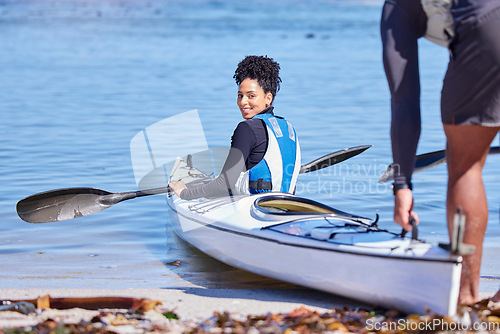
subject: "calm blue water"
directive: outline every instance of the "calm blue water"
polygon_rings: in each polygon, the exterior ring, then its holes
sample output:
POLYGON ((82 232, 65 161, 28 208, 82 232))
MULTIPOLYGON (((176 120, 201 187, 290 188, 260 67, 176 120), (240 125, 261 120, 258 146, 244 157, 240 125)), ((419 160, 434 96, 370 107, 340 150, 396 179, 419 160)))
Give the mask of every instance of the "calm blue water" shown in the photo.
MULTIPOLYGON (((210 145, 226 146, 240 115, 236 105, 236 86, 232 78, 237 63, 248 54, 269 55, 281 64, 283 84, 275 102, 276 111, 294 124, 300 137, 304 163, 338 149, 366 144, 375 146, 361 155, 329 169, 300 176, 299 193, 343 210, 371 217, 380 213, 383 228, 398 230, 392 222, 392 195, 387 185, 380 185, 376 182, 391 159, 389 136, 389 95, 382 67, 379 22, 382 0, 260 1, 154 1, 110 0, 96 1, 0 0, 0 185, 0 255, 1 259, 0 286, 4 288, 45 287, 98 287, 109 288, 202 286, 207 287, 267 287, 277 284, 216 263, 179 242, 169 230, 164 196, 153 196, 124 202, 98 214, 69 221, 45 224, 28 224, 18 218, 14 207, 19 199, 41 191, 69 187, 92 187, 118 192, 136 189, 129 151, 130 140, 140 130, 164 118, 189 110, 198 109, 210 145), (180 268, 168 263, 181 260, 180 268)), ((423 129, 419 153, 443 149, 445 142, 439 115, 439 94, 447 60, 447 51, 422 40, 421 51, 423 129)), ((414 176, 415 194, 423 239, 446 242, 444 193, 446 185, 446 166, 440 166, 414 176)), ((490 206, 490 219, 485 244, 482 290, 494 291, 500 282, 500 264, 496 256, 500 242, 500 179, 498 175, 499 156, 491 156, 484 170, 490 206)))

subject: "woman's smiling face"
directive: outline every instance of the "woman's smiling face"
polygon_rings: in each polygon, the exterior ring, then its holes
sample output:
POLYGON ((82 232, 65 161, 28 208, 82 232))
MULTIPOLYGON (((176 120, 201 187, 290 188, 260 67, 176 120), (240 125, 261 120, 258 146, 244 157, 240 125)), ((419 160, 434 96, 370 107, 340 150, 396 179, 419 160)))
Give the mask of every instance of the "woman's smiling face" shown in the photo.
POLYGON ((242 115, 244 119, 250 119, 264 110, 271 105, 272 99, 273 101, 273 96, 271 92, 265 92, 256 79, 245 78, 241 83, 239 87, 238 93, 237 104, 240 109, 242 115))

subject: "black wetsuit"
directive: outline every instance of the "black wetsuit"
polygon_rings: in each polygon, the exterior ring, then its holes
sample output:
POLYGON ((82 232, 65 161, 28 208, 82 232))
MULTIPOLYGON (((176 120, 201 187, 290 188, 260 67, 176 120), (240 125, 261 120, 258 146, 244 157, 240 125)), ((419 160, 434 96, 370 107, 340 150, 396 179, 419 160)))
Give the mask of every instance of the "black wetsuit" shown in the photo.
MULTIPOLYGON (((227 196, 233 189, 241 173, 250 169, 259 163, 263 158, 267 149, 268 137, 266 126, 264 122, 260 119, 248 119, 239 123, 234 132, 231 139, 231 148, 221 172, 219 176, 205 185, 192 187, 182 190, 180 198, 188 200, 203 197, 227 196)), ((273 107, 270 107, 261 112, 262 114, 266 113, 273 114, 273 107)))
MULTIPOLYGON (((500 0, 452 0, 451 13, 453 17, 455 34, 450 44, 450 61, 443 85, 441 104, 442 121, 446 124, 467 125, 500 126, 500 0)), ((395 183, 404 184, 410 183, 421 128, 420 107, 420 89, 417 40, 425 34, 427 26, 427 17, 421 5, 421 0, 386 0, 383 9, 381 21, 381 34, 383 46, 383 62, 391 94, 391 133, 393 157, 395 163, 399 165, 399 172, 395 178, 395 183)))

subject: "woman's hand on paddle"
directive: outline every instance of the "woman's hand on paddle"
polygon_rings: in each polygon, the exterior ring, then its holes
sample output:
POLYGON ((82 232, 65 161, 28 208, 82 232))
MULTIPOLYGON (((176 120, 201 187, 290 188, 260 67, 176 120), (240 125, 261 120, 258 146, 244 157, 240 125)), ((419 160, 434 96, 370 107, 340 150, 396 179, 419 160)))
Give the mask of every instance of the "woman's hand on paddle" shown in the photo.
POLYGON ((174 192, 179 198, 182 191, 187 188, 187 187, 183 181, 182 180, 178 180, 180 181, 170 182, 168 185, 174 192))
POLYGON ((409 217, 410 215, 414 217, 416 224, 420 222, 417 214, 413 210, 414 204, 412 192, 410 189, 398 189, 395 194, 394 211, 394 221, 402 227, 405 231, 411 231, 412 227, 409 221, 409 217))

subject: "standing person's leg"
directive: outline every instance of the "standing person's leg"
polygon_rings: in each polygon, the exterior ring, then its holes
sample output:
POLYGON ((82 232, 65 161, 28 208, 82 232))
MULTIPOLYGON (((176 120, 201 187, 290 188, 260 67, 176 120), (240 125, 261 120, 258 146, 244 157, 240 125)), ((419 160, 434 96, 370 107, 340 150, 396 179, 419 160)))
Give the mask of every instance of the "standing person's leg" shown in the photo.
POLYGON ((474 245, 476 250, 473 254, 464 256, 460 290, 459 302, 465 304, 471 304, 479 301, 479 282, 483 241, 488 219, 488 211, 487 200, 482 177, 482 170, 492 141, 500 129, 500 127, 487 127, 471 125, 445 125, 444 128, 447 139, 448 191, 447 196, 447 219, 449 232, 450 231, 457 208, 461 207, 466 219, 466 225, 463 243, 474 245))

